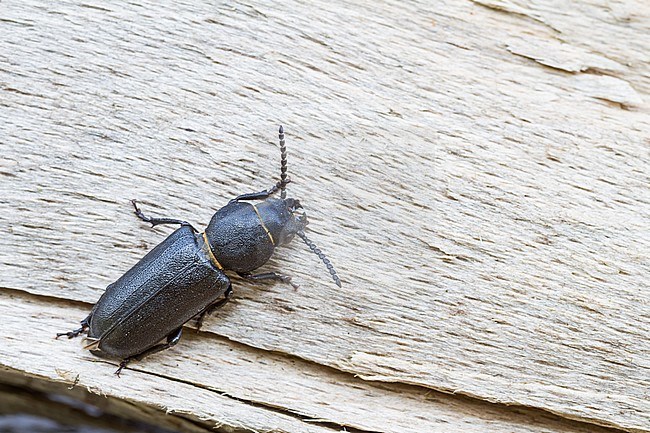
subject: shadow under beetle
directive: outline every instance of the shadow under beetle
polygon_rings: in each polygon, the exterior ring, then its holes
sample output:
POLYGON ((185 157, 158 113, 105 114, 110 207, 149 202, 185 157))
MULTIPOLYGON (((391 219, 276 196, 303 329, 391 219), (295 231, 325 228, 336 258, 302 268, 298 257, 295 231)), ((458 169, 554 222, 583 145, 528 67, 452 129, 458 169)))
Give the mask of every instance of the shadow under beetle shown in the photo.
POLYGON ((287 156, 282 125, 279 130, 281 154, 281 180, 265 191, 239 195, 214 214, 204 232, 200 233, 188 222, 171 218, 145 217, 133 199, 136 217, 155 226, 162 224, 176 224, 180 226, 114 283, 110 284, 86 318, 81 321, 81 328, 56 335, 73 338, 87 332, 87 348, 95 355, 121 360, 117 376, 129 362, 174 346, 180 340, 184 324, 195 318, 199 329, 205 316, 228 302, 233 293, 231 282, 225 271, 233 271, 247 280, 279 280, 293 284, 290 277, 273 272, 251 273, 268 261, 277 246, 287 245, 297 234, 325 264, 335 283, 340 287, 341 283, 330 261, 303 233, 307 223, 305 212, 298 200, 286 197, 287 175, 287 156), (279 191, 281 198, 272 198, 279 191))

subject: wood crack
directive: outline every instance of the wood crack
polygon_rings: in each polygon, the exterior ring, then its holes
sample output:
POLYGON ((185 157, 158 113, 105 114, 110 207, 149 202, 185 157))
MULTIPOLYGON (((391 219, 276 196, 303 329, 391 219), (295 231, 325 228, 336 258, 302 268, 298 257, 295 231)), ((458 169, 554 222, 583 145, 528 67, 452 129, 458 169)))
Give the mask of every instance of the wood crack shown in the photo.
MULTIPOLYGON (((567 418, 559 414, 526 405, 506 404, 481 398, 480 396, 442 389, 432 389, 413 384, 367 379, 362 375, 313 362, 285 352, 268 350, 251 346, 231 340, 226 337, 210 332, 199 331, 188 335, 184 338, 192 341, 174 354, 168 352, 162 361, 159 355, 149 358, 146 366, 140 363, 131 364, 123 372, 123 378, 114 378, 110 371, 105 372, 110 380, 129 381, 128 375, 135 372, 204 390, 253 407, 271 411, 280 415, 286 415, 300 421, 338 431, 344 428, 351 432, 366 433, 383 431, 359 428, 352 423, 339 423, 321 418, 317 418, 303 411, 283 405, 270 403, 259 399, 245 398, 225 389, 172 375, 166 372, 177 372, 180 376, 184 374, 181 368, 175 367, 163 373, 155 370, 158 365, 169 365, 168 359, 180 358, 200 340, 210 346, 220 343, 234 345, 233 349, 240 347, 259 354, 265 358, 272 356, 279 357, 286 363, 300 369, 313 368, 324 378, 335 377, 337 382, 349 381, 353 383, 366 384, 372 388, 384 389, 390 392, 398 390, 400 394, 406 393, 426 395, 428 399, 436 400, 449 398, 453 401, 477 407, 482 411, 493 409, 505 413, 523 413, 538 418, 546 418, 555 422, 568 422, 579 428, 592 429, 599 425, 596 419, 593 424, 584 420, 567 418)), ((20 298, 27 303, 45 303, 49 305, 57 305, 64 308, 74 306, 88 311, 92 306, 87 303, 34 294, 22 290, 2 287, 0 292, 15 298, 20 298)), ((69 373, 61 372, 71 387, 78 387, 79 375, 71 377, 69 373)), ((189 418, 181 412, 172 411, 174 416, 178 416, 204 427, 209 424, 189 418)), ((90 356, 93 363, 117 366, 114 361, 90 356)), ((622 431, 612 427, 601 429, 602 433, 622 431)), ((209 364, 198 368, 210 369, 209 364)), ((102 392, 100 388, 92 392, 102 392)), ((200 354, 191 358, 197 358, 200 354)))
POLYGON ((259 401, 241 398, 209 386, 194 382, 185 380, 172 376, 160 374, 137 368, 128 367, 126 370, 132 370, 158 377, 175 382, 186 384, 212 392, 239 402, 247 404, 253 407, 261 408, 267 410, 280 414, 287 415, 312 425, 317 425, 329 428, 336 432, 345 431, 352 433, 379 433, 376 431, 359 429, 352 426, 339 424, 336 423, 312 418, 286 408, 272 405, 259 401))

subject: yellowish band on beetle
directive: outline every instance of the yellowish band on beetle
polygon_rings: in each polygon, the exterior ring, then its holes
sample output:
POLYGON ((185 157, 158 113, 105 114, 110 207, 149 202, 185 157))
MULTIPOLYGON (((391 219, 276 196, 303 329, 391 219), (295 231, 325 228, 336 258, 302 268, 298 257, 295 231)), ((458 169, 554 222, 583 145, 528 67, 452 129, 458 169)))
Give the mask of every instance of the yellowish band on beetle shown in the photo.
POLYGON ((208 241, 207 235, 204 231, 202 234, 204 242, 206 252, 207 252, 211 262, 219 269, 223 271, 224 269, 223 267, 218 261, 214 255, 210 246, 209 239, 208 241))
POLYGON ((253 208, 259 219, 262 226, 270 240, 273 246, 274 245, 275 247, 275 242, 272 235, 265 224, 257 208, 254 204, 250 203, 253 208))

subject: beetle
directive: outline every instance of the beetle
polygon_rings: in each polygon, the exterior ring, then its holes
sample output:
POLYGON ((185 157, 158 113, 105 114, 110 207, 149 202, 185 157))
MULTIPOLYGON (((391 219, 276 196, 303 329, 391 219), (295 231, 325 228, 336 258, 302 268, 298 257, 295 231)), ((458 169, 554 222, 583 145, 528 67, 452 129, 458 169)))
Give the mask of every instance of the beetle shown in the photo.
POLYGON ((225 271, 233 271, 245 279, 253 281, 277 280, 295 285, 288 276, 274 272, 252 273, 268 261, 277 247, 287 245, 297 235, 324 263, 337 286, 341 287, 341 282, 332 264, 321 251, 304 233, 307 223, 307 217, 299 200, 286 197, 286 186, 291 182, 287 175, 287 156, 283 126, 279 127, 281 158, 280 180, 267 190, 239 195, 215 213, 204 231, 200 232, 186 221, 172 218, 149 217, 143 214, 136 201, 132 200, 135 216, 153 226, 168 224, 180 226, 116 281, 108 286, 87 317, 81 321, 81 327, 69 332, 58 333, 56 338, 66 336, 70 339, 87 333, 85 349, 98 356, 121 360, 116 372, 118 376, 128 363, 174 346, 181 338, 183 325, 194 319, 199 330, 205 316, 226 304, 233 296, 232 284, 225 271), (280 198, 272 197, 279 192, 280 198))

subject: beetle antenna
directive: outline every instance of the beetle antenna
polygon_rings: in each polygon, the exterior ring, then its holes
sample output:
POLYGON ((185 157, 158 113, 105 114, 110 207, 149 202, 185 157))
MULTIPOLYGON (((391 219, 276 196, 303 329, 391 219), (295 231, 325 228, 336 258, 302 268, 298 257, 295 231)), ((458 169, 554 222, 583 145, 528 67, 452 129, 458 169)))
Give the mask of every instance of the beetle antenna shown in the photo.
POLYGON ((320 258, 327 268, 335 283, 339 287, 341 287, 341 282, 338 276, 336 271, 330 261, 320 249, 310 240, 306 236, 304 232, 300 231, 296 233, 305 243, 310 249, 314 253, 320 258))
POLYGON ((280 125, 279 130, 279 138, 281 154, 281 198, 284 199, 286 198, 287 170, 287 154, 286 150, 284 130, 282 125, 280 125))

